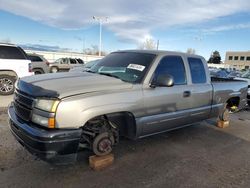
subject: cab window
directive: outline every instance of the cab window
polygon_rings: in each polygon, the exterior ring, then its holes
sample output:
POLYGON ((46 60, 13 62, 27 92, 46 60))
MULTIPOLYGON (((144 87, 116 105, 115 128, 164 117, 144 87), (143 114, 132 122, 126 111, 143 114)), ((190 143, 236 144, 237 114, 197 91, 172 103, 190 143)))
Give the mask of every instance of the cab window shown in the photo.
POLYGON ((189 64, 190 70, 192 81, 193 85, 194 84, 206 83, 206 74, 204 66, 202 61, 200 60, 202 59, 196 58, 191 57, 187 59, 189 64))
POLYGON ((172 76, 173 76, 174 80, 174 85, 182 85, 187 84, 186 74, 185 70, 184 63, 181 56, 165 56, 160 62, 155 72, 155 77, 160 74, 168 74, 172 76))

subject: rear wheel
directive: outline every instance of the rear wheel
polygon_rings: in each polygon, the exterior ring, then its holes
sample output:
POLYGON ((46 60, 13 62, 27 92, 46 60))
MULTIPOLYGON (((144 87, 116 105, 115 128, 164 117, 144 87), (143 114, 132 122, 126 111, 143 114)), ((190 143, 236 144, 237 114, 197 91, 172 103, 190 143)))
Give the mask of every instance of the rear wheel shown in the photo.
POLYGON ((9 95, 14 93, 14 92, 15 86, 14 88, 15 80, 17 80, 13 77, 8 75, 0 75, 0 95, 9 95))
POLYGON ((33 71, 35 75, 44 74, 44 71, 40 69, 37 69, 33 70, 33 71))

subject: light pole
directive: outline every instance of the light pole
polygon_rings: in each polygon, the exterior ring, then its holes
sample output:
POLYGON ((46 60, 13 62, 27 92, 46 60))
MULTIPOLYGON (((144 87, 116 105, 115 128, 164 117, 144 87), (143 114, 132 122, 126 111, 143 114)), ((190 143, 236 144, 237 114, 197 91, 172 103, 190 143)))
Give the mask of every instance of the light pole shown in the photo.
POLYGON ((93 19, 99 21, 99 56, 101 56, 102 46, 102 25, 105 21, 106 23, 108 19, 108 17, 103 17, 93 16, 93 19))

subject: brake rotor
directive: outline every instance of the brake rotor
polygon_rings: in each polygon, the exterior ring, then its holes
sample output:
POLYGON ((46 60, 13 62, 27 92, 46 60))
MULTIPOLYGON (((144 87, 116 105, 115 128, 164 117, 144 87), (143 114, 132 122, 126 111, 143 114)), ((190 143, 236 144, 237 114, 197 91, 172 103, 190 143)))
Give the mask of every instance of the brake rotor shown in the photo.
POLYGON ((107 155, 108 154, 112 151, 112 147, 114 144, 114 137, 109 135, 109 133, 107 132, 103 132, 105 133, 102 133, 95 137, 94 139, 92 148, 94 153, 99 156, 107 155))

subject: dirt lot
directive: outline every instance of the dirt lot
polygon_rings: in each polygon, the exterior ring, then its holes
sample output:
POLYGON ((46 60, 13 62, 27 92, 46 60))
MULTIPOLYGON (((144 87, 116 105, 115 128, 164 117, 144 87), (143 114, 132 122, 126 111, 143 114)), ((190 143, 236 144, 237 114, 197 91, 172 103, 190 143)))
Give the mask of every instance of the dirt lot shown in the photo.
POLYGON ((119 146, 115 148, 115 163, 111 167, 99 172, 95 172, 90 169, 88 165, 88 158, 89 152, 83 152, 79 154, 79 158, 77 164, 66 166, 53 166, 34 158, 15 141, 8 128, 6 110, 0 109, 0 187, 103 187, 204 187, 249 187, 250 181, 250 111, 244 111, 232 115, 230 128, 220 129, 214 126, 216 121, 209 121, 179 130, 147 138, 137 141, 122 140, 119 146))

